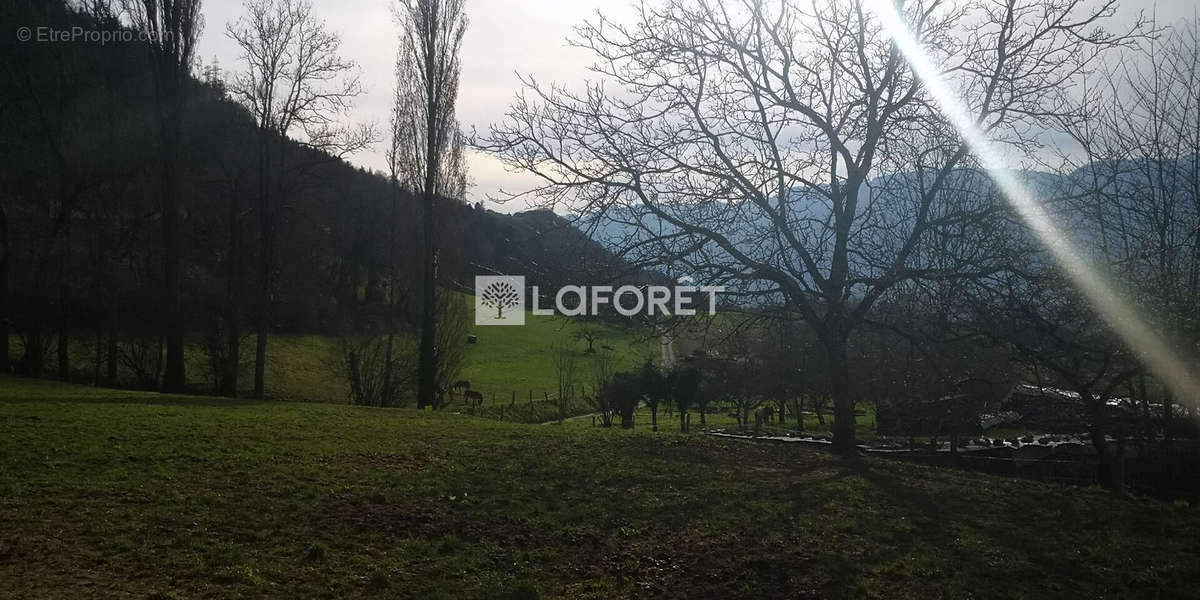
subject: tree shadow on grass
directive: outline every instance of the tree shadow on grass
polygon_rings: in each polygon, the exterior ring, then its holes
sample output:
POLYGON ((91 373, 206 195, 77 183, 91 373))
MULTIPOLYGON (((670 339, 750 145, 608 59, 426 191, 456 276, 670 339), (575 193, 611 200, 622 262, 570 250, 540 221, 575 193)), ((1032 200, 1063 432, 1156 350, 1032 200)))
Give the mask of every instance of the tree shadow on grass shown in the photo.
POLYGON ((874 460, 842 465, 869 485, 885 515, 890 513, 913 524, 911 544, 891 548, 878 557, 883 560, 900 561, 918 545, 933 547, 932 558, 952 569, 964 580, 1012 592, 1019 589, 1036 592, 1094 589, 1111 592, 1114 583, 1120 591, 1120 581, 1100 581, 1096 574, 1106 572, 1121 579, 1128 577, 1114 571, 1115 564, 1096 565, 1080 559, 1079 551, 1104 539, 1103 531, 1098 531, 1096 521, 1073 509, 1073 500, 1056 494, 1053 485, 1033 491, 992 478, 959 477, 929 469, 916 469, 889 461, 874 460), (970 487, 972 483, 989 484, 982 488, 970 487))

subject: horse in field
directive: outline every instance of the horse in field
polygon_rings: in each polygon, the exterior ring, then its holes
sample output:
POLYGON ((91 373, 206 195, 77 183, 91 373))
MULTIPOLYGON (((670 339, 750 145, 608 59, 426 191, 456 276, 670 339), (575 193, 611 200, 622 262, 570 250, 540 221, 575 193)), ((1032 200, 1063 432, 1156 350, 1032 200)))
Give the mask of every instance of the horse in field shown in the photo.
POLYGON ((484 398, 481 392, 474 390, 466 389, 463 393, 465 401, 473 408, 477 408, 481 406, 484 400, 484 398))

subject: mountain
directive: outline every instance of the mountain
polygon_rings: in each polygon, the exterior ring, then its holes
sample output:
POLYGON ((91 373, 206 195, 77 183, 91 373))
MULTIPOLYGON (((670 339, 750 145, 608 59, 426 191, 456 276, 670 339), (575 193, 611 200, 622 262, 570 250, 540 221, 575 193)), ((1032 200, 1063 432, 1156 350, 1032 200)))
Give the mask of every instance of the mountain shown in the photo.
MULTIPOLYGON (((724 237, 738 250, 758 260, 775 265, 788 261, 798 266, 801 261, 784 241, 775 239, 776 226, 766 212, 749 200, 732 200, 680 206, 665 204, 659 207, 686 222, 698 222, 724 237)), ((859 191, 859 207, 872 206, 870 214, 860 213, 859 227, 851 233, 851 247, 887 251, 901 243, 911 227, 911 220, 916 211, 918 193, 930 179, 910 171, 874 178, 859 191)), ((657 237, 677 237, 674 250, 698 241, 664 219, 640 206, 615 206, 601 214, 578 217, 583 230, 602 246, 614 252, 637 248, 628 259, 652 264, 667 248, 652 241, 657 237)), ((819 190, 799 188, 791 190, 786 204, 789 229, 818 264, 827 268, 832 250, 831 209, 828 198, 819 190)), ((1055 218, 1064 219, 1059 228, 1086 239, 1087 225, 1050 200, 1078 196, 1085 190, 1088 167, 1065 175, 1031 170, 1018 171, 1014 173, 1036 200, 1044 202, 1055 218)), ((1000 197, 990 177, 981 170, 961 169, 954 172, 934 206, 935 211, 947 211, 962 207, 979 207, 1000 197)), ((710 241, 691 251, 692 259, 720 264, 733 262, 728 252, 710 241)), ((878 276, 886 265, 873 263, 868 256, 851 256, 852 267, 860 277, 878 276)), ((1129 196, 1129 189, 1143 187, 1130 165, 1124 165, 1114 192, 1129 196)), ((1179 162, 1179 170, 1188 168, 1184 161, 1179 162)))

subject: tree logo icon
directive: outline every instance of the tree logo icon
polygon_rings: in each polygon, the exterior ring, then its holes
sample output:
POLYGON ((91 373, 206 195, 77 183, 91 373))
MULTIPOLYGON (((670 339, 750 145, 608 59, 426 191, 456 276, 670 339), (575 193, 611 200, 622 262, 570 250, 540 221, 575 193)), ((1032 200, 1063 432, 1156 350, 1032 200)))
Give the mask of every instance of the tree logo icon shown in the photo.
POLYGON ((476 325, 524 325, 525 286, 523 276, 476 276, 475 284, 476 325))
POLYGON ((514 287, 507 282, 494 282, 482 291, 482 303, 486 306, 491 307, 496 309, 496 319, 504 319, 504 310, 517 306, 518 302, 518 296, 514 287))

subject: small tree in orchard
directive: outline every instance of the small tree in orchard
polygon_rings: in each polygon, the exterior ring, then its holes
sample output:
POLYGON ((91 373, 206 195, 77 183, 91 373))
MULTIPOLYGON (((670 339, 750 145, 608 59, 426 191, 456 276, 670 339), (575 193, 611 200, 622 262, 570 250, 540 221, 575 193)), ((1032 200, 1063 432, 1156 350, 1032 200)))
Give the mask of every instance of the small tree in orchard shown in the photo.
POLYGON ((614 374, 605 387, 599 392, 603 395, 608 396, 608 405, 621 417, 621 429, 634 429, 634 414, 638 405, 643 399, 643 383, 638 373, 630 372, 619 372, 614 374))
POLYGON ((696 402, 700 396, 701 374, 697 369, 686 367, 675 370, 670 377, 670 390, 674 403, 678 410, 682 432, 688 432, 688 424, 687 419, 688 411, 696 402))
POLYGON ((657 416, 659 407, 667 398, 669 394, 669 388, 667 379, 653 363, 650 359, 646 359, 639 372, 642 390, 647 405, 651 411, 651 419, 652 431, 658 432, 657 416))
POLYGON ((722 361, 716 367, 715 379, 717 393, 721 399, 729 403, 734 407, 741 425, 748 427, 751 423, 751 413, 757 410, 763 403, 765 399, 760 389, 760 373, 756 365, 749 359, 744 358, 722 361))
POLYGON ((595 412, 599 413, 603 427, 611 427, 614 411, 616 410, 612 394, 607 392, 614 375, 612 369, 610 357, 604 353, 596 358, 593 364, 593 393, 586 398, 595 412))
POLYGON ((496 319, 503 319, 505 310, 516 307, 519 302, 519 296, 514 286, 507 282, 500 281, 493 283, 485 288, 481 295, 481 302, 483 305, 496 310, 496 319))

